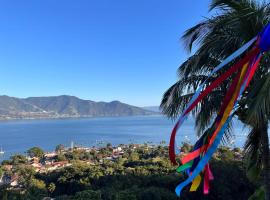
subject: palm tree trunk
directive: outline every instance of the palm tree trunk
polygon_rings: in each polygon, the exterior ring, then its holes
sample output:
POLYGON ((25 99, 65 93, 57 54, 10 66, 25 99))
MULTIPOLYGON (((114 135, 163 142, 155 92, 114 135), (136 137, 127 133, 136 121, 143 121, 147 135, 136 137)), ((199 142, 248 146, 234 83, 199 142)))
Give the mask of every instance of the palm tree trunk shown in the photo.
POLYGON ((270 156, 269 149, 269 145, 268 128, 268 124, 267 122, 263 125, 261 135, 262 133, 262 147, 263 153, 262 151, 263 167, 263 181, 265 189, 265 200, 270 200, 270 159, 269 154, 270 156))

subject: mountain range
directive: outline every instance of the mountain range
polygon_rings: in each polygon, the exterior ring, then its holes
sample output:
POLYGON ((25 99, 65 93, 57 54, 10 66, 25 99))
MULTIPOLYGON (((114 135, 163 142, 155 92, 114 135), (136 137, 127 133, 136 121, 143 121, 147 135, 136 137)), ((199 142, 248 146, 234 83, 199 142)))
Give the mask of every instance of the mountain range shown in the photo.
POLYGON ((59 96, 41 97, 17 98, 4 95, 0 97, 0 119, 27 119, 50 118, 60 118, 83 117, 93 117, 116 116, 125 116, 144 115, 148 115, 157 114, 156 112, 138 107, 126 104, 119 101, 105 102, 97 102, 89 100, 84 100, 74 96, 63 95, 59 96))

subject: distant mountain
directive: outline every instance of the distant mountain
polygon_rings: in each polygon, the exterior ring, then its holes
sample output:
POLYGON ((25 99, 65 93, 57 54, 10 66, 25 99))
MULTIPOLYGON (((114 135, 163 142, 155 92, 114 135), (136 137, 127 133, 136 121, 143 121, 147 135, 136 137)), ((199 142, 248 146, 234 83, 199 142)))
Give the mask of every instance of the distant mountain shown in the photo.
POLYGON ((155 112, 160 113, 161 113, 161 111, 159 107, 160 106, 145 106, 147 107, 142 107, 142 109, 155 112))
POLYGON ((18 98, 6 96, 0 96, 0 119, 7 119, 44 118, 58 118, 81 117, 89 117, 112 116, 121 116, 144 115, 149 115, 156 114, 155 112, 137 107, 122 103, 118 101, 106 102, 98 102, 87 100, 80 99, 74 96, 62 95, 63 96, 41 97, 18 98))

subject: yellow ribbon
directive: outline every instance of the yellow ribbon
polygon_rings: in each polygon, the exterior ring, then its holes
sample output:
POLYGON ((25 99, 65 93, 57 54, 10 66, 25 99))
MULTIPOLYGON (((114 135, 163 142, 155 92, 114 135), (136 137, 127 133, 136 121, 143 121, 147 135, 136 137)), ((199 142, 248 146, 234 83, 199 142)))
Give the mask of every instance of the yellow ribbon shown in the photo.
MULTIPOLYGON (((231 111, 233 108, 236 97, 237 99, 238 91, 239 91, 243 80, 246 73, 247 69, 249 63, 246 63, 243 67, 241 71, 241 72, 238 83, 237 84, 235 91, 229 103, 224 112, 221 122, 220 122, 218 127, 215 132, 209 143, 209 147, 213 142, 214 140, 216 135, 220 130, 226 121, 231 112, 231 111)), ((200 184, 202 178, 199 174, 193 181, 191 186, 190 191, 191 192, 197 191, 198 188, 200 184)))
POLYGON ((231 112, 231 111, 233 108, 236 97, 237 99, 238 92, 241 86, 241 84, 243 80, 246 73, 245 73, 247 69, 249 63, 246 63, 243 67, 241 71, 240 77, 238 83, 236 87, 236 89, 229 103, 224 112, 223 116, 219 125, 212 137, 209 143, 209 147, 212 144, 215 138, 215 137, 222 127, 226 121, 231 112))
POLYGON ((193 180, 190 190, 190 192, 193 192, 197 190, 200 184, 201 180, 202 179, 200 175, 199 175, 193 180))

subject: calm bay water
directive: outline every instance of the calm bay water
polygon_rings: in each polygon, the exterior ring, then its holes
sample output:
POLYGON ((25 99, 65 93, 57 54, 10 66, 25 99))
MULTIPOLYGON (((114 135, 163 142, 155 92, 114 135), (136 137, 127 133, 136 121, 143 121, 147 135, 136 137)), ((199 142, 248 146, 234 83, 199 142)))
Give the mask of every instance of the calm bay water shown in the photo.
MULTIPOLYGON (((76 145, 91 146, 97 146, 102 140, 105 144, 109 142, 115 145, 119 144, 152 142, 156 144, 164 140, 168 143, 171 130, 173 127, 174 123, 162 116, 138 116, 134 117, 95 118, 67 119, 39 120, 22 120, 4 121, 0 122, 0 145, 6 153, 1 159, 6 159, 11 155, 17 153, 23 153, 28 149, 34 146, 38 146, 42 148, 46 151, 54 150, 55 146, 59 144, 63 144, 66 146, 70 146, 72 140, 76 145)), ((189 141, 193 144, 196 139, 194 127, 194 122, 191 120, 187 120, 183 125, 177 137, 178 144, 184 141, 189 141)), ((239 123, 236 123, 234 127, 234 131, 236 135, 234 146, 238 146, 241 147, 245 138, 243 130, 239 123)))

